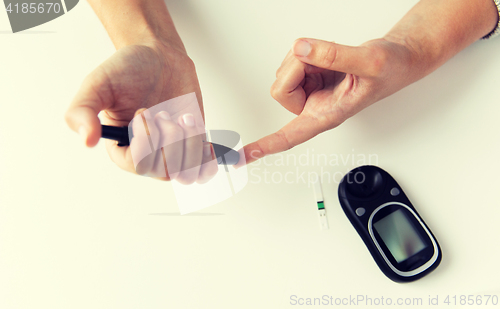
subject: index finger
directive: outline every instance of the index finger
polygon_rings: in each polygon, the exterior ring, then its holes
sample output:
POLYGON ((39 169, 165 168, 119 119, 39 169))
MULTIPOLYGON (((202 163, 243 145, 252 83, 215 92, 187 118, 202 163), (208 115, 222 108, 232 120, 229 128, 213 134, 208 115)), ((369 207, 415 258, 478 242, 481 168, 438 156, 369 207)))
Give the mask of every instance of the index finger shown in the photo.
POLYGON ((311 116, 303 114, 300 114, 282 128, 276 132, 260 139, 243 147, 243 152, 247 161, 245 162, 236 164, 235 167, 241 167, 242 165, 251 163, 265 156, 285 151, 310 139, 317 135, 323 131, 317 119, 311 116))

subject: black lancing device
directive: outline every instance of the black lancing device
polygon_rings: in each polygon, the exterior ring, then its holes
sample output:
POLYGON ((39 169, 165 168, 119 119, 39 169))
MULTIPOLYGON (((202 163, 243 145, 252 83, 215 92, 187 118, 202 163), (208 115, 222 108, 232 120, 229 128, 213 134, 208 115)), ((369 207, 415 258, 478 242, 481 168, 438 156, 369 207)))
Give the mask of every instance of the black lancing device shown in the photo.
MULTIPOLYGON (((129 130, 128 126, 119 127, 104 125, 102 125, 102 132, 101 137, 108 139, 115 140, 118 142, 118 146, 129 146, 130 142, 134 135, 129 136, 129 130)), ((215 143, 211 143, 214 149, 214 151, 218 164, 222 165, 235 165, 239 160, 240 156, 238 152, 228 147, 215 143)))

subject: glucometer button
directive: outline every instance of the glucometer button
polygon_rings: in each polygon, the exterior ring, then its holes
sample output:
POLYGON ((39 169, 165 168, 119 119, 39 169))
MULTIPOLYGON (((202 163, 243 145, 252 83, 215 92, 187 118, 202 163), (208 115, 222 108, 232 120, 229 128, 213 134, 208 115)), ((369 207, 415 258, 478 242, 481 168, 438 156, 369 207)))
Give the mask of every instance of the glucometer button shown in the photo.
POLYGON ((395 196, 399 195, 400 191, 398 188, 395 187, 390 190, 390 194, 393 196, 395 196))
POLYGON ((355 210, 357 211, 355 211, 358 216, 361 216, 365 214, 365 209, 362 207, 360 207, 355 210))
POLYGON ((360 170, 356 169, 348 173, 345 185, 346 189, 350 194, 356 198, 366 199, 370 198, 373 199, 379 194, 383 192, 384 183, 384 179, 382 174, 377 168, 372 166, 369 166, 365 168, 360 170))

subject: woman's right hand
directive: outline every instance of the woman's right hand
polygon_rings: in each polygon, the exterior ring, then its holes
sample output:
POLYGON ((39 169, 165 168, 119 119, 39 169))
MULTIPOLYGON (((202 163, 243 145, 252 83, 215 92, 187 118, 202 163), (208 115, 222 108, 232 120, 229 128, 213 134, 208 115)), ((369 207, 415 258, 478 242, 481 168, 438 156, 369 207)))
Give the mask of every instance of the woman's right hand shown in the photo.
POLYGON ((276 80, 271 88, 271 94, 283 107, 298 116, 280 130, 243 147, 247 164, 267 155, 285 151, 312 138, 318 134, 336 127, 347 119, 371 104, 384 98, 411 83, 419 74, 419 68, 412 67, 415 55, 407 46, 384 39, 373 40, 356 47, 344 46, 330 42, 307 38, 295 41, 292 50, 288 53, 276 74, 276 80))
MULTIPOLYGON (((137 45, 129 45, 120 49, 86 77, 65 115, 69 127, 80 134, 85 144, 90 147, 96 145, 101 136, 101 123, 97 115, 100 114, 103 124, 117 126, 127 126, 138 111, 148 115, 144 110, 172 98, 194 92, 199 104, 199 109, 203 118, 203 107, 200 88, 193 62, 187 55, 182 44, 169 44, 158 41, 150 42, 137 45)), ((167 157, 159 159, 161 152, 156 152, 140 164, 134 164, 131 148, 143 142, 136 138, 132 139, 131 147, 119 147, 116 142, 106 141, 107 150, 111 159, 121 168, 130 172, 151 176, 164 180, 176 179, 183 184, 189 184, 196 181, 202 183, 213 177, 218 168, 214 159, 210 164, 206 164, 209 144, 204 143, 201 135, 192 133, 191 123, 199 127, 203 127, 203 119, 198 119, 197 123, 190 122, 194 115, 185 115, 179 119, 171 119, 167 112, 149 116, 155 119, 148 123, 149 130, 158 132, 157 142, 170 140, 182 136, 183 143, 175 143, 176 148, 166 147, 163 152, 168 148, 167 157), (166 170, 164 162, 170 163, 166 170)), ((213 148, 210 155, 213 159, 213 148)))

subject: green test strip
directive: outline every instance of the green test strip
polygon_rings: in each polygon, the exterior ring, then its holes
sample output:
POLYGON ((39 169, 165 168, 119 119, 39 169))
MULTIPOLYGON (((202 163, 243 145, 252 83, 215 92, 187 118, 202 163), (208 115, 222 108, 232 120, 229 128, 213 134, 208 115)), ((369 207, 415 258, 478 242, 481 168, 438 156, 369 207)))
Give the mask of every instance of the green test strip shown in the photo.
POLYGON ((319 220, 320 226, 322 230, 327 229, 329 228, 327 219, 326 214, 326 210, 324 205, 324 201, 322 192, 321 183, 319 178, 319 176, 313 184, 314 191, 316 203, 317 203, 319 220))

